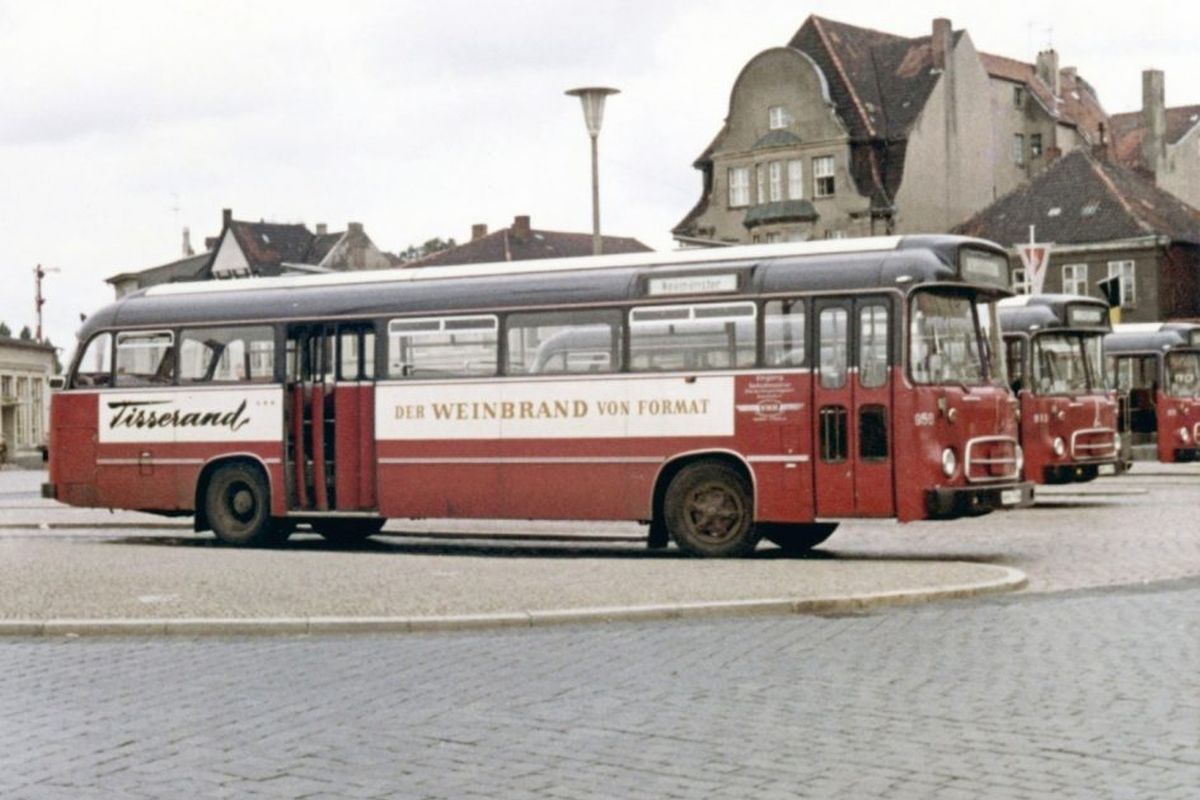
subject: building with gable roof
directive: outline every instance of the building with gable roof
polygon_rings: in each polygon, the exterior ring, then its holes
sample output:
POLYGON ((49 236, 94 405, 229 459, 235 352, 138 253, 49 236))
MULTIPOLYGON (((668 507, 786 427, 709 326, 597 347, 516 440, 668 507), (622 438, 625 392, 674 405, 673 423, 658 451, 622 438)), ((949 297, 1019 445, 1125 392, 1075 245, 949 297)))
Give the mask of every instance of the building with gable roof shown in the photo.
POLYGON ((702 197, 672 232, 685 245, 762 242, 895 233, 946 231, 1034 175, 1060 153, 1103 140, 1106 117, 1093 90, 1071 68, 1059 69, 1055 51, 1043 51, 1034 65, 978 52, 966 31, 953 29, 948 19, 935 19, 929 36, 908 38, 810 15, 786 46, 768 49, 751 58, 734 81, 726 123, 694 164, 703 174, 702 197))
POLYGON ((117 298, 134 291, 163 283, 280 275, 287 273, 341 271, 390 268, 395 265, 369 238, 360 223, 350 222, 345 231, 329 233, 324 224, 317 224, 315 233, 302 224, 236 221, 230 209, 223 209, 221 234, 206 241, 206 253, 192 254, 188 233, 185 228, 182 259, 144 270, 120 273, 105 280, 114 286, 117 298))
POLYGON ((1118 114, 1112 116, 1112 135, 1115 158, 1125 166, 1142 171, 1151 177, 1159 187, 1173 194, 1193 206, 1200 207, 1200 104, 1169 108, 1165 107, 1165 83, 1163 71, 1146 69, 1143 73, 1143 105, 1140 111, 1118 114))
MULTIPOLYGON (((485 224, 473 225, 471 240, 431 254, 405 265, 407 267, 417 267, 516 261, 535 259, 590 256, 594 253, 592 233, 574 233, 532 229, 529 215, 519 215, 514 217, 512 226, 489 233, 485 224)), ((604 254, 651 252, 650 248, 634 238, 609 236, 602 236, 602 249, 604 254)))
POLYGON ((1030 290, 1014 246, 1029 240, 1031 225, 1037 241, 1053 244, 1043 290, 1102 297, 1097 283, 1110 277, 1120 277, 1122 292, 1122 318, 1128 322, 1200 317, 1200 211, 1154 185, 1146 176, 1081 148, 1051 164, 1029 183, 1021 186, 957 228, 957 233, 990 239, 1010 248, 1017 289, 1030 290))

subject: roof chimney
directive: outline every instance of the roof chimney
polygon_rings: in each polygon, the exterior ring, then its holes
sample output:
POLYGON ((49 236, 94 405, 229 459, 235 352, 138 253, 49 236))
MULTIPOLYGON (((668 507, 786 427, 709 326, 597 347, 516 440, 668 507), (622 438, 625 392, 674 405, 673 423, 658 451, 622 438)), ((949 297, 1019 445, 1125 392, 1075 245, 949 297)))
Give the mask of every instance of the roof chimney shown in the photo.
POLYGON ((1147 168, 1157 175, 1161 168, 1165 155, 1166 110, 1165 103, 1164 73, 1160 70, 1144 70, 1143 75, 1143 90, 1142 123, 1145 130, 1142 145, 1143 159, 1147 168))
POLYGON ((190 242, 190 232, 189 228, 185 226, 182 230, 182 255, 185 257, 189 257, 195 255, 194 250, 190 242))
POLYGON ((948 56, 952 48, 952 28, 951 21, 946 18, 935 18, 932 23, 932 30, 931 45, 933 65, 934 69, 945 70, 948 56))
POLYGON ((1055 98, 1060 97, 1060 79, 1057 53, 1053 48, 1037 53, 1036 66, 1036 75, 1052 92, 1055 98))
POLYGON ((232 210, 228 208, 224 208, 222 212, 222 229, 227 228, 232 221, 232 210))
POLYGON ((204 241, 205 243, 205 252, 211 252, 215 248, 219 241, 219 237, 206 237, 204 241))
POLYGON ((531 236, 530 216, 526 215, 519 215, 514 217, 512 229, 512 234, 514 239, 519 242, 527 241, 531 236))
POLYGON ((359 237, 363 236, 363 225, 359 222, 347 222, 347 228, 348 234, 353 237, 359 237))
POLYGON ((315 227, 316 229, 316 235, 327 235, 327 223, 316 223, 315 227))
POLYGON ((471 242, 486 237, 488 234, 488 226, 484 223, 472 224, 471 235, 471 242))

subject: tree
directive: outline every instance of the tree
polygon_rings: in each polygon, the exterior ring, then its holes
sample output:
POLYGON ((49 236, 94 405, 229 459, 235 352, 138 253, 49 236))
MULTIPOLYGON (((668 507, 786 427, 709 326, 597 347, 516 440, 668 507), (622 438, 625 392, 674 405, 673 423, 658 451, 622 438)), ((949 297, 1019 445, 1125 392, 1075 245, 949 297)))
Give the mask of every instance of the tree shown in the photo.
POLYGON ((419 246, 412 245, 397 254, 402 263, 407 263, 456 246, 455 238, 444 239, 436 237, 419 246))
POLYGON ((30 341, 34 338, 31 330, 28 325, 23 326, 19 334, 19 339, 25 341, 30 341))
POLYGON ((11 337, 11 329, 4 322, 0 322, 0 337, 11 337))

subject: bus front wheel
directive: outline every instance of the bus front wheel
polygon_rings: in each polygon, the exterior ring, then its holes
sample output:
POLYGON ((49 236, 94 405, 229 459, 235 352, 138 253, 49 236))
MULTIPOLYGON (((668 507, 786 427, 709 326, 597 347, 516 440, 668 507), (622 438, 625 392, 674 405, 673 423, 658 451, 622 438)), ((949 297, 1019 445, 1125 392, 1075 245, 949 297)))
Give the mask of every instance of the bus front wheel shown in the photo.
POLYGON ((257 547, 272 546, 282 543, 287 537, 287 530, 270 517, 269 489, 266 479, 260 470, 246 464, 230 464, 218 468, 208 483, 205 495, 205 510, 209 524, 219 540, 228 544, 257 547))
POLYGON ((706 557, 744 556, 752 552, 757 544, 759 536, 754 525, 752 492, 746 477, 726 464, 714 462, 699 462, 683 468, 671 481, 664 499, 664 514, 668 532, 680 549, 691 555, 706 557))

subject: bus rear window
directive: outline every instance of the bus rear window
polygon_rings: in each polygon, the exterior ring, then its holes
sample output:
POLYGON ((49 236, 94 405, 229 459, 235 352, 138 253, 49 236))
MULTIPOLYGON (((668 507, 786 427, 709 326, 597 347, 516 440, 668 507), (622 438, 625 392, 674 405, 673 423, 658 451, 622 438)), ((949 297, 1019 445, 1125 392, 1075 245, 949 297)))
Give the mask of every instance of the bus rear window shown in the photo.
POLYGON ((101 333, 90 340, 84 353, 77 366, 70 384, 71 388, 82 388, 104 386, 110 385, 112 373, 112 335, 108 333, 101 333))

